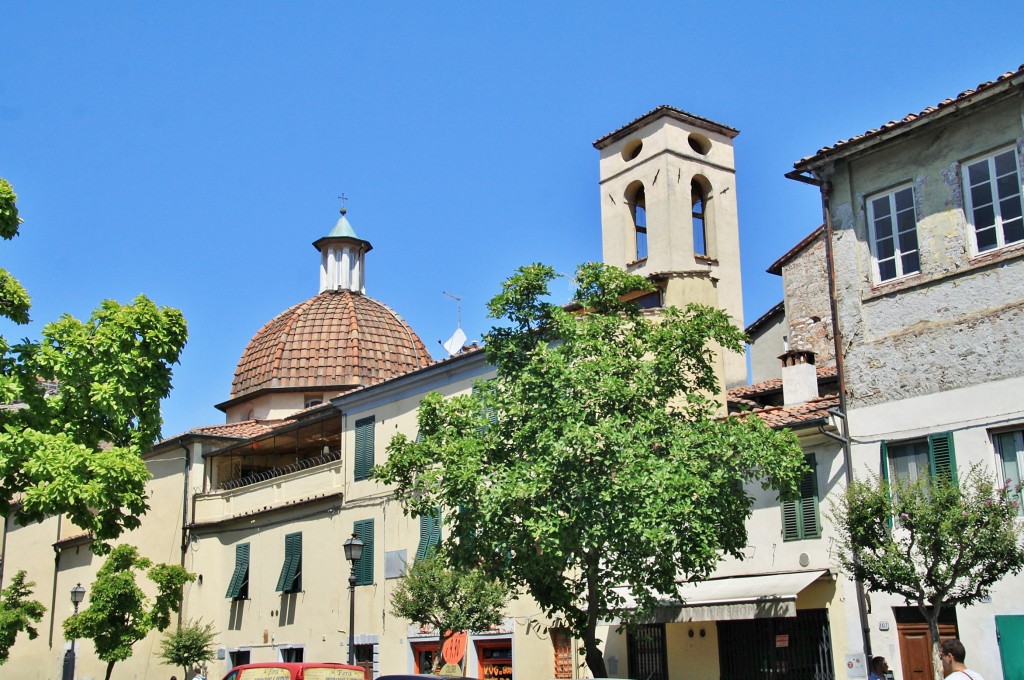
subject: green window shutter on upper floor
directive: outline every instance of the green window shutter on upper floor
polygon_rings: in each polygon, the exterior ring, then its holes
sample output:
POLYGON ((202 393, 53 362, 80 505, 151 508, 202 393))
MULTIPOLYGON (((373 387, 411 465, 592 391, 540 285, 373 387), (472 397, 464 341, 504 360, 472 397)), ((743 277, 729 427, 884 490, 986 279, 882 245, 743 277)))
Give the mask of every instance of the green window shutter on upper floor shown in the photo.
POLYGON ((301 532, 285 535, 285 556, 278 582, 276 588, 276 592, 297 592, 301 590, 302 546, 302 536, 301 532))
POLYGON ((928 435, 931 474, 937 479, 946 479, 956 485, 957 481, 956 467, 952 432, 928 435))
POLYGON ((355 448, 354 477, 355 481, 363 480, 369 477, 374 465, 374 436, 375 418, 372 416, 355 421, 355 448))
POLYGON ((248 597, 249 566, 250 548, 250 543, 244 543, 236 545, 235 567, 226 594, 225 598, 236 599, 248 597))
MULTIPOLYGON (((957 484, 957 475, 953 436, 951 432, 931 433, 927 438, 929 462, 929 472, 934 478, 939 479, 944 478, 957 484)), ((880 449, 881 467, 882 478, 886 481, 890 481, 889 461, 890 455, 890 443, 882 441, 880 449)), ((891 443, 899 450, 903 443, 891 443)))
POLYGON ((427 514, 421 515, 420 520, 420 540, 416 555, 416 561, 421 560, 429 556, 440 542, 441 526, 441 514, 439 509, 427 514))
POLYGON ((784 540, 796 540, 814 538, 820 538, 821 532, 816 467, 816 461, 813 453, 805 456, 805 462, 811 469, 802 476, 799 491, 799 498, 783 502, 782 507, 784 540))
MULTIPOLYGON (((498 420, 498 415, 496 410, 492 407, 486 404, 483 408, 483 414, 490 425, 495 425, 498 420)), ((471 393, 475 396, 478 392, 478 387, 474 385, 471 393)), ((481 431, 485 431, 485 427, 481 427, 481 431)))
POLYGON ((372 585, 374 581, 374 553, 373 544, 374 524, 373 520, 362 520, 354 523, 353 531, 363 543, 363 551, 360 559, 354 566, 356 578, 356 585, 372 585))

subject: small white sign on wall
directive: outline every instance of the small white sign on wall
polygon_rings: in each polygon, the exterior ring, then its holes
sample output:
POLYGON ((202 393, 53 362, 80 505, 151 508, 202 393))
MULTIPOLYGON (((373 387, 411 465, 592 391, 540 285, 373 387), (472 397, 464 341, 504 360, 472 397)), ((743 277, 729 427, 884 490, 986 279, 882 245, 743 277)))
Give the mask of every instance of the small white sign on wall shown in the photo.
POLYGON ((847 678, 867 678, 865 656, 861 653, 855 654, 846 654, 847 678))

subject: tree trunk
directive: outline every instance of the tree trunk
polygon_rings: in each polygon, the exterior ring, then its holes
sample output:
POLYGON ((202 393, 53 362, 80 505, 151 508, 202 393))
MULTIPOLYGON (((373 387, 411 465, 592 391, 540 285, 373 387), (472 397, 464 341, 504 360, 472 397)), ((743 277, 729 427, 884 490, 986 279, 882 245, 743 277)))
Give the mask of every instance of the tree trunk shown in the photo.
POLYGON ((608 677, 602 651, 600 649, 594 636, 588 632, 584 640, 585 652, 585 660, 594 678, 604 678, 608 677))
POLYGON ((105 676, 105 680, 110 680, 112 673, 113 668, 115 664, 115 661, 108 662, 105 676))
POLYGON ((453 631, 443 632, 438 627, 438 645, 434 656, 431 673, 438 674, 444 664, 443 653, 443 649, 446 642, 454 633, 453 631))
POLYGON ((588 581, 588 590, 586 623, 583 638, 586 662, 594 678, 604 678, 608 676, 602 651, 599 647, 596 635, 596 630, 598 618, 597 570, 597 558, 587 553, 586 558, 588 581))
POLYGON ((940 641, 938 623, 940 607, 933 607, 927 617, 932 645, 933 676, 935 680, 943 680, 944 674, 940 656, 939 657, 940 641))

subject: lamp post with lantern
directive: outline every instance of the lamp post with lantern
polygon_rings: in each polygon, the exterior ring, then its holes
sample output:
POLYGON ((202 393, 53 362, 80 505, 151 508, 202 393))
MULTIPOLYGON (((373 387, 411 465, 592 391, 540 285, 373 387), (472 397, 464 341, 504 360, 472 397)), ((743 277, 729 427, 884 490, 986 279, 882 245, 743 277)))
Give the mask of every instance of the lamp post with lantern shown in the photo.
MULTIPOLYGON (((75 672, 76 652, 76 640, 72 638, 71 643, 71 647, 65 661, 64 667, 63 680, 73 680, 75 672)), ((70 596, 74 609, 74 615, 78 615, 79 607, 84 598, 86 590, 81 585, 81 583, 77 583, 70 591, 70 596)))
POLYGON ((349 590, 350 615, 349 620, 348 663, 354 665, 354 600, 355 588, 357 580, 356 569, 363 553, 364 543, 354 532, 351 537, 344 542, 343 546, 345 559, 350 563, 349 590))

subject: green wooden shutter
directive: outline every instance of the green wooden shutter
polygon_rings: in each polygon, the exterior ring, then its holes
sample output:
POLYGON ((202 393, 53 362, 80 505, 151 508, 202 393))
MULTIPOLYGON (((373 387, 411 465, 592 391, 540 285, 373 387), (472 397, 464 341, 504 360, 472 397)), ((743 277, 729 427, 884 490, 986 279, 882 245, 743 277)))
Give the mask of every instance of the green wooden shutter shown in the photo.
POLYGON ((423 559, 429 554, 430 546, 430 537, 431 533, 430 529, 431 519, 429 514, 424 514, 420 516, 420 539, 415 559, 418 561, 423 559))
POLYGON ((422 560, 431 554, 440 541, 441 519, 440 509, 438 509, 428 514, 421 515, 420 520, 420 539, 418 548, 416 554, 416 560, 422 560))
POLYGON ((301 588, 301 571, 302 537, 301 532, 285 535, 285 556, 278 582, 276 588, 276 592, 298 592, 301 588))
POLYGON ((813 454, 805 455, 805 462, 811 469, 802 476, 799 491, 800 495, 798 499, 782 502, 783 526, 783 537, 786 541, 820 537, 821 533, 819 515, 819 509, 816 467, 816 460, 813 454))
POLYGON ((799 533, 799 522, 797 508, 797 501, 792 500, 788 501, 784 501, 782 505, 783 519, 783 534, 784 540, 796 540, 800 538, 799 533))
POLYGON ((887 443, 883 441, 880 448, 880 467, 882 478, 887 482, 889 481, 888 466, 888 456, 887 443))
MULTIPOLYGON (((486 404, 483 408, 483 414, 485 418, 490 425, 495 425, 498 420, 498 415, 496 410, 492 407, 486 404)), ((478 393, 478 388, 475 384, 472 389, 472 393, 475 397, 478 393)), ((482 432, 486 430, 486 426, 481 426, 480 431, 482 432)))
POLYGON ((355 426, 355 456, 354 477, 355 481, 367 479, 374 465, 374 417, 370 416, 356 421, 355 426))
POLYGON ((227 590, 226 597, 232 599, 236 599, 244 597, 247 593, 249 570, 250 543, 236 544, 236 555, 234 571, 227 590))
POLYGON ((805 461, 812 470, 803 476, 801 483, 800 516, 802 538, 818 538, 821 534, 819 515, 819 504, 816 465, 816 457, 812 454, 805 457, 805 461))
POLYGON ((956 484, 957 480, 956 467, 952 432, 931 434, 928 438, 931 473, 936 480, 944 479, 956 484))
POLYGON ((374 556, 373 545, 374 523, 372 519, 358 521, 354 523, 354 532, 364 544, 363 551, 359 562, 355 565, 356 579, 356 585, 372 585, 374 581, 374 556))

